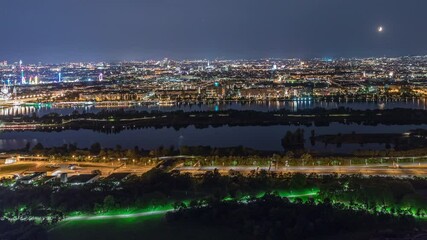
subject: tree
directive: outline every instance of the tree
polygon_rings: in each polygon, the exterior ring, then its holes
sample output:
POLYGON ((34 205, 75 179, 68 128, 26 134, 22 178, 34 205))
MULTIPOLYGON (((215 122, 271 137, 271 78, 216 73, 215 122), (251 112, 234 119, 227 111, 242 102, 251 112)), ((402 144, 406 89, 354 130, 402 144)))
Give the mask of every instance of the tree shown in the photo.
POLYGON ((311 134, 310 141, 311 145, 314 146, 316 141, 315 130, 313 130, 315 129, 311 130, 311 134))
POLYGON ((179 150, 180 150, 180 154, 183 155, 187 155, 191 154, 190 151, 189 147, 187 146, 181 146, 179 150))
POLYGON ((115 151, 120 152, 122 151, 122 146, 118 144, 117 143, 115 150, 115 151))
POLYGON ((312 156, 308 153, 304 153, 301 157, 302 162, 303 160, 303 165, 307 164, 305 163, 310 163, 311 159, 312 161, 312 156))
POLYGON ((31 143, 29 142, 27 142, 25 146, 25 151, 28 152, 29 151, 31 147, 31 143))
POLYGON ((287 151, 285 157, 286 155, 286 159, 287 158, 290 160, 294 158, 295 156, 295 154, 291 151, 287 151))
POLYGON ((136 151, 133 149, 128 149, 125 154, 125 155, 127 158, 131 158, 133 159, 138 157, 138 155, 137 151, 136 151))
POLYGON ((78 150, 77 145, 76 143, 72 144, 69 144, 68 147, 70 153, 74 152, 78 150))
POLYGON ((282 146, 286 152, 292 150, 300 150, 304 149, 304 141, 305 143, 304 134, 304 130, 302 129, 298 129, 294 132, 288 131, 287 132, 285 135, 281 140, 281 142, 282 146))
POLYGON ((32 151, 36 153, 40 153, 44 150, 44 146, 40 143, 38 143, 33 147, 32 151))
POLYGON ((297 173, 293 175, 290 182, 290 188, 293 190, 298 190, 303 189, 306 185, 307 178, 305 174, 299 173, 297 173))
POLYGON ((114 209, 115 205, 115 200, 113 196, 109 195, 104 198, 103 205, 104 211, 109 211, 114 209))
POLYGON ((94 155, 99 155, 99 154, 101 150, 101 146, 99 142, 97 142, 93 144, 90 147, 90 153, 94 155))

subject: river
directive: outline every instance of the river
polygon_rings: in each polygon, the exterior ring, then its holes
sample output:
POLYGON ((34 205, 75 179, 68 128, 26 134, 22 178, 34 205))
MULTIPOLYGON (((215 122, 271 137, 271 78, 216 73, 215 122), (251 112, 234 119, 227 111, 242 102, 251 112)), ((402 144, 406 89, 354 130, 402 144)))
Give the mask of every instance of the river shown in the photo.
POLYGON ((118 144, 125 148, 132 148, 135 146, 146 149, 150 149, 161 146, 169 147, 170 146, 178 147, 184 145, 194 146, 199 145, 218 147, 243 146, 261 150, 273 150, 282 151, 281 140, 288 130, 293 131, 299 128, 304 129, 306 142, 305 147, 313 151, 346 153, 361 149, 365 150, 370 149, 380 150, 385 149, 385 144, 344 144, 340 146, 328 144, 328 145, 318 142, 314 145, 311 144, 309 138, 312 130, 314 130, 316 135, 329 134, 336 134, 340 133, 344 134, 353 132, 360 133, 402 133, 413 129, 422 128, 427 128, 427 124, 421 125, 387 125, 369 126, 353 124, 347 124, 333 123, 328 126, 323 126, 319 127, 313 126, 308 127, 304 126, 289 126, 285 125, 273 126, 251 126, 233 127, 225 126, 213 128, 213 127, 201 129, 191 126, 177 130, 173 128, 160 128, 162 129, 151 128, 128 130, 124 130, 118 133, 110 134, 102 133, 89 130, 67 130, 59 132, 35 132, 31 131, 9 132, 0 133, 0 149, 5 150, 10 149, 23 148, 28 141, 33 146, 39 142, 46 146, 59 146, 63 144, 75 143, 80 147, 88 147, 95 142, 99 142, 104 147, 114 147, 118 144))
MULTIPOLYGON (((385 150, 385 144, 356 144, 328 145, 318 142, 313 146, 310 141, 310 134, 313 129, 317 135, 327 134, 364 133, 403 133, 413 129, 422 128, 427 129, 427 125, 387 125, 370 126, 351 124, 332 123, 328 126, 287 126, 283 125, 273 126, 253 126, 235 127, 225 126, 200 129, 191 126, 177 130, 173 128, 152 128, 124 130, 119 133, 111 134, 102 133, 89 130, 67 130, 59 132, 37 132, 31 131, 9 132, 0 132, 0 150, 23 148, 29 141, 33 147, 36 143, 41 143, 45 146, 59 146, 63 144, 75 143, 80 147, 88 147, 97 141, 104 147, 114 147, 118 144, 125 148, 132 148, 136 146, 146 149, 150 149, 162 146, 167 147, 171 146, 178 147, 184 145, 194 146, 199 145, 218 147, 243 146, 261 150, 273 150, 278 151, 283 150, 281 140, 287 131, 294 131, 299 128, 304 129, 306 142, 305 147, 313 151, 349 153, 358 150, 385 150)), ((270 111, 284 108, 294 111, 301 109, 320 107, 329 108, 346 107, 356 109, 379 109, 402 108, 425 109, 427 104, 422 98, 409 101, 397 102, 345 102, 299 101, 269 102, 245 103, 232 102, 225 104, 207 104, 179 105, 167 107, 140 105, 126 108, 126 110, 171 111, 175 110, 192 111, 224 110, 228 109, 270 111)), ((110 110, 119 108, 100 108, 95 106, 58 108, 45 105, 40 107, 34 106, 22 106, 0 110, 0 115, 33 114, 42 115, 54 112, 62 114, 69 114, 75 111, 96 112, 102 110, 110 110)))

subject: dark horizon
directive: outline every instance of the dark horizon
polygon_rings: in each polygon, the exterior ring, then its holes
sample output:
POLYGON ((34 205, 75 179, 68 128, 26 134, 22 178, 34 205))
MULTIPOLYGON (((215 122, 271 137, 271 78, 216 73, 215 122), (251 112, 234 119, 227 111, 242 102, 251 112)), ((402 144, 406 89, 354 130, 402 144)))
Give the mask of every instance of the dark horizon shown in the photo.
POLYGON ((178 60, 185 59, 252 59, 275 58, 348 58, 426 55, 427 32, 424 31, 427 18, 423 10, 427 8, 427 2, 420 0, 401 1, 397 0, 362 0, 356 1, 326 0, 290 0, 286 1, 270 0, 266 1, 236 0, 231 1, 187 0, 178 1, 168 0, 153 1, 149 0, 90 0, 54 0, 34 1, 17 0, 3 2, 0 11, 0 25, 4 35, 0 39, 0 60, 15 62, 21 59, 26 63, 97 62, 126 61, 170 58, 178 60), (381 26, 385 29, 382 33, 376 30, 381 26))

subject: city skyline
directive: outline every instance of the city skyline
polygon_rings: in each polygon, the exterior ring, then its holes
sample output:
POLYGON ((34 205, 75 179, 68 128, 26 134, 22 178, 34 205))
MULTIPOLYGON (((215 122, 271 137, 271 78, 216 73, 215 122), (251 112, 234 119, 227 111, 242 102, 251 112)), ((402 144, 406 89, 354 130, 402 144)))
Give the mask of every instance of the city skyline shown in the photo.
POLYGON ((426 2, 413 0, 408 3, 395 0, 389 1, 380 0, 373 2, 365 0, 345 3, 336 0, 322 1, 271 1, 261 4, 251 1, 236 0, 231 3, 223 0, 213 2, 188 0, 177 2, 167 0, 154 2, 126 0, 118 2, 113 0, 75 1, 66 0, 60 1, 47 0, 42 2, 7 1, 0 11, 0 24, 5 34, 0 40, 0 58, 13 62, 22 59, 29 63, 45 62, 52 63, 83 61, 113 61, 159 59, 249 59, 272 58, 308 58, 369 57, 419 55, 427 54, 423 44, 427 39, 427 34, 421 31, 426 20, 423 10, 427 6, 426 2), (378 32, 380 26, 383 30, 378 32))
POLYGON ((427 63, 426 0, 110 0, 2 0, 0 11, 0 239, 16 240, 153 239, 221 239, 228 240, 251 239, 427 239, 427 63))

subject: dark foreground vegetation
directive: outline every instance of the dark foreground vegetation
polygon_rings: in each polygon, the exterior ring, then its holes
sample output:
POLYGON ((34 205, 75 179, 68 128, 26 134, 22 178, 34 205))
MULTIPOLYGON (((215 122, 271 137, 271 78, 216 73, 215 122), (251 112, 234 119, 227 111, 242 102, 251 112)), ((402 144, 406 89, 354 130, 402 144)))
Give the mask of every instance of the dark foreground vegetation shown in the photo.
POLYGON ((26 240, 24 239, 32 240, 43 240, 47 239, 48 235, 47 234, 46 229, 29 221, 16 221, 12 223, 8 221, 0 220, 0 240, 26 240))
POLYGON ((209 226, 213 228, 227 227, 239 232, 243 239, 327 239, 333 237, 337 239, 344 237, 348 239, 367 239, 379 235, 398 236, 404 233, 412 231, 423 224, 419 224, 411 217, 396 217, 386 214, 372 214, 361 211, 356 211, 340 206, 333 206, 330 202, 316 203, 310 199, 304 203, 297 201, 292 202, 288 199, 268 194, 258 199, 250 199, 245 203, 234 201, 212 203, 206 206, 202 205, 197 205, 190 208, 181 208, 175 212, 167 213, 167 221, 172 224, 180 223, 190 229, 200 226, 209 226))
POLYGON ((396 178, 329 175, 279 174, 263 170, 250 172, 247 176, 231 170, 226 176, 216 171, 209 172, 199 175, 183 174, 177 171, 167 172, 155 168, 142 176, 133 176, 119 184, 105 180, 82 186, 73 186, 56 183, 40 185, 8 185, 6 181, 0 188, 0 215, 2 221, 33 221, 37 224, 36 229, 31 223, 21 227, 17 226, 20 237, 12 237, 4 239, 33 239, 26 236, 27 228, 39 234, 38 226, 43 226, 47 229, 58 224, 69 215, 88 215, 113 214, 118 211, 141 211, 145 209, 160 208, 167 206, 173 206, 180 211, 175 215, 168 216, 171 222, 180 221, 187 222, 196 215, 193 220, 202 224, 218 224, 234 226, 253 239, 262 239, 263 235, 275 239, 278 235, 302 237, 297 239, 313 237, 316 233, 326 236, 334 230, 339 233, 354 230, 373 230, 369 227, 381 226, 381 229, 393 228, 398 225, 404 229, 417 227, 427 216, 427 203, 426 199, 427 181, 423 178, 400 179, 396 178), (305 197, 303 193, 312 193, 305 197), (268 196, 257 200, 262 195, 268 196))
POLYGON ((106 181, 101 181, 79 187, 56 184, 46 184, 39 186, 28 185, 0 186, 0 210, 5 214, 12 214, 24 221, 33 216, 52 216, 48 221, 54 221, 73 212, 78 212, 91 214, 106 212, 114 209, 143 208, 155 205, 159 206, 186 200, 221 200, 228 197, 239 199, 244 196, 250 196, 266 192, 286 192, 293 193, 310 192, 318 189, 318 199, 344 203, 358 209, 365 209, 377 212, 388 212, 399 215, 411 215, 423 217, 427 214, 427 202, 422 192, 427 190, 427 181, 423 178, 400 179, 389 177, 364 177, 357 175, 330 175, 279 174, 262 170, 257 172, 253 171, 247 175, 231 170, 228 175, 222 175, 217 171, 209 171, 201 175, 192 176, 188 173, 182 174, 177 171, 165 172, 158 169, 154 169, 141 176, 133 176, 119 185, 106 181))

